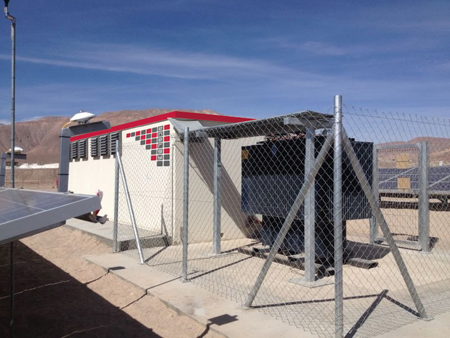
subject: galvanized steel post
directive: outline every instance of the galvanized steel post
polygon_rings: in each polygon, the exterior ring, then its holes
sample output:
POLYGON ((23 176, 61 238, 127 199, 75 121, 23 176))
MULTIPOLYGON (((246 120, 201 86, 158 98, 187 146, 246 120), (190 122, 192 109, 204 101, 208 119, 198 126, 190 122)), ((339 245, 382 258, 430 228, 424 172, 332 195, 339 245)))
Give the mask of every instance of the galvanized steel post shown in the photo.
MULTIPOLYGON (((379 203, 379 180, 378 157, 378 149, 376 145, 374 143, 373 148, 373 159, 372 182, 372 190, 376 198, 376 201, 378 205, 379 203)), ((375 217, 373 215, 370 219, 370 243, 374 244, 378 236, 378 225, 377 225, 375 217)))
POLYGON ((214 204, 214 208, 213 231, 213 254, 221 254, 221 172, 222 168, 221 157, 221 139, 217 137, 214 140, 214 204))
POLYGON ((139 235, 136 223, 134 212, 132 205, 131 199, 129 193, 128 187, 124 170, 123 165, 121 159, 120 151, 117 147, 116 152, 116 158, 118 162, 119 166, 120 174, 122 181, 123 186, 129 212, 135 237, 137 248, 141 264, 145 263, 140 241, 139 235))
POLYGON ((188 215, 189 207, 188 209, 189 189, 189 127, 185 127, 184 136, 184 173, 183 196, 183 217, 182 240, 182 247, 183 245, 182 254, 182 282, 186 282, 188 281, 187 277, 188 263, 187 264, 188 256, 188 215))
POLYGON ((429 196, 428 192, 429 188, 429 153, 428 142, 422 142, 418 143, 419 153, 419 190, 418 199, 419 229, 418 241, 421 247, 423 252, 430 252, 430 239, 429 232, 430 234, 429 216, 429 196))
POLYGON ((119 203, 119 174, 120 176, 119 169, 119 161, 118 157, 120 153, 118 152, 119 150, 119 140, 117 140, 116 143, 115 166, 114 192, 114 214, 113 237, 113 252, 118 252, 118 217, 119 211, 118 213, 119 203))
POLYGON ((334 218, 334 259, 335 281, 335 337, 339 338, 343 338, 343 251, 343 238, 342 227, 343 223, 342 210, 342 130, 342 96, 336 95, 334 99, 334 114, 335 118, 334 141, 334 178, 333 212, 334 218))
MULTIPOLYGON (((305 254, 305 274, 304 278, 306 282, 312 282, 316 280, 315 271, 315 184, 314 180, 305 199, 304 216, 304 224, 305 228, 304 232, 305 254)), ((305 179, 313 170, 315 155, 315 127, 307 127, 306 132, 305 166, 305 179)))

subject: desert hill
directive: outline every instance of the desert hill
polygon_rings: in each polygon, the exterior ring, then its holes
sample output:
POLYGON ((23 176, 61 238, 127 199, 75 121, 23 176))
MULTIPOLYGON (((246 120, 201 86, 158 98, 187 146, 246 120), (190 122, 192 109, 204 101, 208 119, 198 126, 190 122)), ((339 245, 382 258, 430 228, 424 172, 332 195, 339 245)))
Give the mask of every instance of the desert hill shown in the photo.
MULTIPOLYGON (((380 145, 390 145, 413 144, 421 142, 428 142, 429 152, 430 158, 429 158, 431 166, 444 165, 450 165, 450 139, 446 138, 432 137, 417 137, 405 142, 394 142, 384 143, 380 145)), ((407 160, 413 165, 417 165, 418 161, 418 152, 417 148, 412 148, 410 149, 406 149, 391 151, 393 150, 384 150, 379 153, 379 165, 382 167, 388 167, 395 166, 395 163, 402 154, 406 155, 407 160)))
MULTIPOLYGON (((59 162, 59 135, 61 127, 70 120, 70 116, 64 117, 58 117, 50 116, 30 121, 16 123, 16 144, 22 148, 27 155, 27 161, 25 162, 43 164, 59 162)), ((112 112, 106 112, 96 116, 92 121, 108 120, 113 126, 137 120, 162 114, 175 110, 180 110, 182 109, 148 109, 144 110, 127 110, 112 112)), ((4 125, 0 124, 0 153, 10 149, 10 125, 4 125)), ((211 110, 182 110, 187 111, 208 114, 218 114, 211 110)))

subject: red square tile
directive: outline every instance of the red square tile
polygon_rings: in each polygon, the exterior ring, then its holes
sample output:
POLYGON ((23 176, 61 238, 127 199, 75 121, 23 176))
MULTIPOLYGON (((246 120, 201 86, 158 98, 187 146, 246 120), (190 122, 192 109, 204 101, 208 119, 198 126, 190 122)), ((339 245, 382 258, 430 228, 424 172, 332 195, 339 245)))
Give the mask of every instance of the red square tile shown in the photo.
POLYGON ((145 139, 145 135, 141 135, 141 140, 144 140, 145 139))
POLYGON ((131 133, 127 133, 126 136, 128 139, 131 135, 131 133))
POLYGON ((170 125, 168 124, 164 126, 164 130, 169 130, 170 129, 170 125))
POLYGON ((157 133, 152 133, 152 138, 156 138, 157 137, 157 133))
POLYGON ((153 145, 152 143, 151 149, 157 149, 157 145, 155 142, 153 145))
POLYGON ((156 161, 157 157, 158 156, 155 155, 151 156, 151 161, 156 161))
POLYGON ((165 136, 164 138, 164 142, 166 142, 170 141, 170 136, 165 136))
POLYGON ((164 148, 164 154, 169 154, 170 152, 170 148, 166 148, 165 150, 164 148))
POLYGON ((146 133, 147 131, 147 134, 151 133, 151 129, 147 129, 146 133))
POLYGON ((136 136, 140 136, 140 131, 137 131, 136 134, 136 136))
POLYGON ((147 139, 146 142, 146 144, 151 144, 151 140, 149 139, 147 139))

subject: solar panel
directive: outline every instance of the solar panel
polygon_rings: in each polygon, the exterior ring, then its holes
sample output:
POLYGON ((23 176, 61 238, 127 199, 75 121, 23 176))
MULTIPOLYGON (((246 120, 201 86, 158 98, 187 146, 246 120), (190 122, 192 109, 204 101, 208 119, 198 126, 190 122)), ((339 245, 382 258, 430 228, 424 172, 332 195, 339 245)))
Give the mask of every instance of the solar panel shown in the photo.
MULTIPOLYGON (((387 191, 391 190, 395 191, 399 190, 398 185, 398 178, 409 178, 410 185, 410 189, 417 192, 419 188, 419 169, 417 168, 408 168, 404 169, 396 168, 379 168, 379 187, 380 191, 387 191)), ((442 166, 438 167, 429 167, 429 194, 433 193, 450 194, 450 166, 442 166)))
POLYGON ((35 234, 64 224, 67 219, 79 216, 96 210, 101 209, 99 198, 94 196, 25 190, 0 188, 0 245, 9 242, 35 234))

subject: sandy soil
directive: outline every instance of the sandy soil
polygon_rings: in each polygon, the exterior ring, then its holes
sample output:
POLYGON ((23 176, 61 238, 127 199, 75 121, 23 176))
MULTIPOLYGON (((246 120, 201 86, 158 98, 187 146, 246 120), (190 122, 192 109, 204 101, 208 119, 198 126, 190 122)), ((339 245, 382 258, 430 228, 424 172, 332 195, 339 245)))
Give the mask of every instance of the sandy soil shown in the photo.
MULTIPOLYGON (((109 247, 80 232, 61 227, 41 234, 36 235, 15 243, 15 273, 16 331, 16 337, 209 337, 214 338, 223 336, 209 330, 188 317, 179 315, 156 298, 145 294, 139 289, 111 274, 106 274, 104 270, 83 260, 82 255, 106 253, 110 251, 109 247)), ((9 337, 9 244, 0 246, 0 337, 9 337)))

